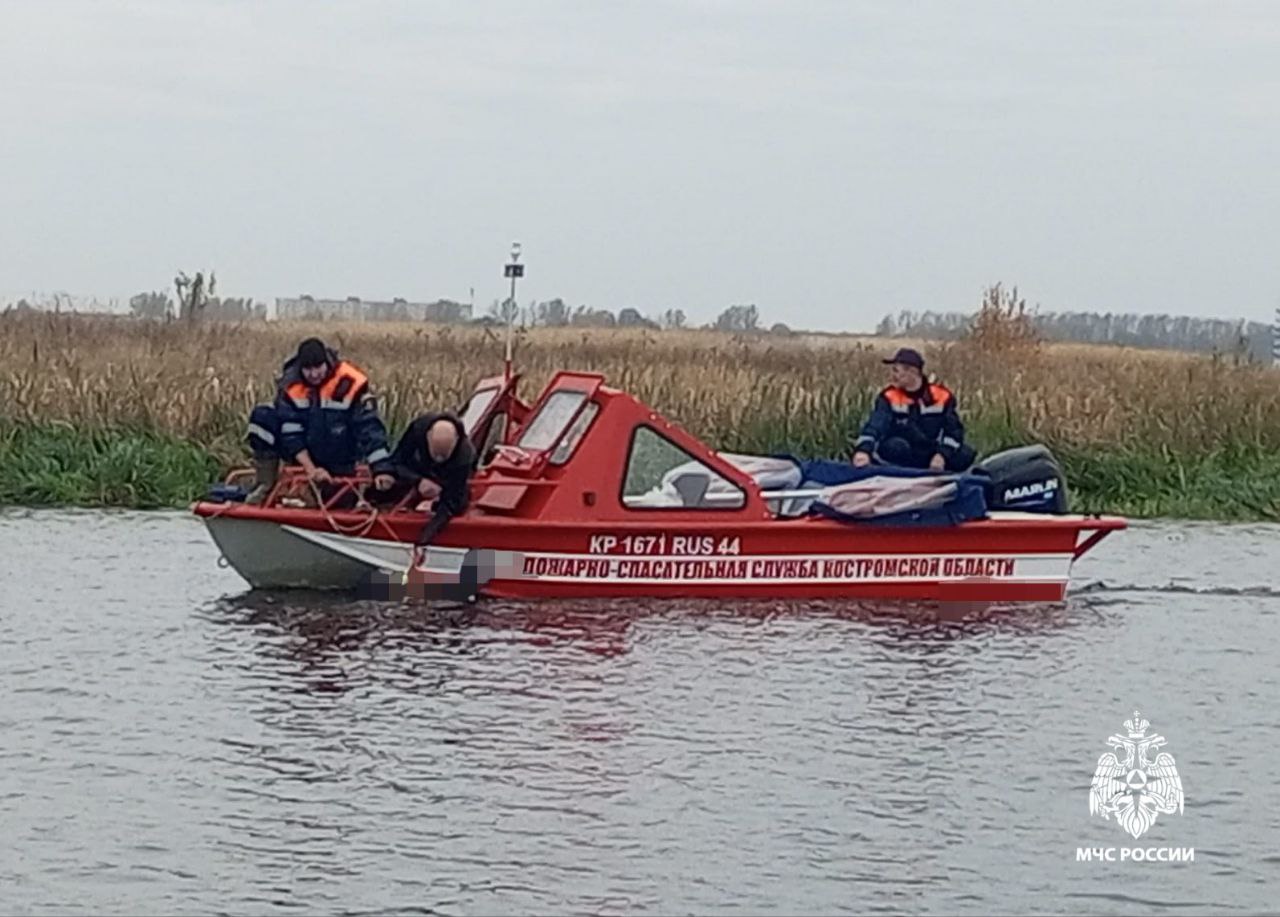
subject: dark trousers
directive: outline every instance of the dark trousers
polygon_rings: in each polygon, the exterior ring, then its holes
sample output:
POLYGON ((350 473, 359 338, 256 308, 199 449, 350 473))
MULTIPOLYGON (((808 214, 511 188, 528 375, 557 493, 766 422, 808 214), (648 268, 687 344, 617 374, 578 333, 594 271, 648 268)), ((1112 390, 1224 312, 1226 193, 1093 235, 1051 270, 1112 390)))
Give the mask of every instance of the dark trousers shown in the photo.
POLYGON ((280 435, 278 418, 272 405, 259 404, 252 409, 249 419, 247 433, 247 441, 254 458, 265 460, 279 457, 278 446, 280 435))
MULTIPOLYGON (((249 419, 247 431, 247 441, 255 459, 265 460, 285 458, 280 451, 280 423, 273 405, 259 404, 252 409, 249 419)), ((313 455, 313 460, 332 474, 339 476, 348 476, 355 473, 355 463, 324 462, 313 455)))
MULTIPOLYGON (((922 449, 915 448, 906 439, 899 437, 889 437, 881 442, 876 451, 875 458, 883 464, 909 468, 927 469, 932 458, 938 452, 932 448, 922 449)), ((965 444, 946 460, 945 469, 949 471, 958 472, 968 469, 976 457, 976 451, 965 444)))

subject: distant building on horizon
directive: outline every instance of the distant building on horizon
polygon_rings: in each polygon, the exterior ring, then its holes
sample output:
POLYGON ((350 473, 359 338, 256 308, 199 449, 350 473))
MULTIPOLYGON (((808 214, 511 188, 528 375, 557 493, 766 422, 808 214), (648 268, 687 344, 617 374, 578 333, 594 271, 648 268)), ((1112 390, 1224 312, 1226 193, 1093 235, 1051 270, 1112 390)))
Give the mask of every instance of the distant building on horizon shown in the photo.
POLYGON ((1271 353, 1273 365, 1280 366, 1280 306, 1276 307, 1275 319, 1271 331, 1271 342, 1272 348, 1271 353))
POLYGON ((293 320, 406 321, 469 322, 472 317, 472 305, 444 299, 429 303, 411 302, 399 297, 390 301, 364 301, 357 296, 344 299, 323 299, 305 295, 294 298, 275 298, 275 317, 279 320, 293 320))

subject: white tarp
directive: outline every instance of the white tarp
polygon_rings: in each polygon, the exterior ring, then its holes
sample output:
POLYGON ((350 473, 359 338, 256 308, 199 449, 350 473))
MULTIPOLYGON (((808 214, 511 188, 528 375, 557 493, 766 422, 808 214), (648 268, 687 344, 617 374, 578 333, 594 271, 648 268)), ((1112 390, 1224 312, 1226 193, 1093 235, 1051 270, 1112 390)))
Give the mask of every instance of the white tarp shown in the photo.
POLYGON ((958 489, 954 477, 940 475, 923 477, 876 476, 863 480, 825 488, 818 500, 838 512, 857 518, 875 518, 904 512, 943 507, 957 497, 958 489))
MULTIPOLYGON (((768 491, 795 491, 803 485, 801 468, 793 461, 765 456, 722 453, 721 457, 753 478, 764 492, 771 509, 782 516, 803 516, 816 501, 842 514, 855 518, 875 518, 906 512, 943 507, 958 497, 956 475, 945 474, 905 477, 878 475, 846 484, 812 487, 810 495, 768 499, 768 491)), ((636 507, 681 507, 687 505, 675 483, 685 474, 707 478, 706 491, 695 505, 699 507, 732 507, 738 490, 698 461, 689 461, 669 470, 658 485, 643 495, 626 498, 626 505, 636 507)))
MULTIPOLYGON (((666 472, 658 485, 642 495, 626 497, 625 504, 634 507, 680 507, 686 505, 674 482, 687 475, 705 476, 707 480, 706 491, 698 505, 705 507, 733 507, 733 497, 740 493, 739 489, 697 460, 681 464, 666 472)), ((752 477, 763 490, 780 490, 793 489, 801 483, 802 471, 793 461, 763 456, 721 453, 720 457, 752 477)))

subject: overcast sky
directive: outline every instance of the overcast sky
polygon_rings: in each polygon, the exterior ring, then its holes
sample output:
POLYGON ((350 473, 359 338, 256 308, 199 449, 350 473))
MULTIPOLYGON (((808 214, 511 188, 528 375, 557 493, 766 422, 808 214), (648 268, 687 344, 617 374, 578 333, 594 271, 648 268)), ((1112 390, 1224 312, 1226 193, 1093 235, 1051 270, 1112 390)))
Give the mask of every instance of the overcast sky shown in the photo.
POLYGON ((466 299, 473 286, 478 308, 505 294, 501 265, 516 238, 529 265, 518 296, 649 312, 678 307, 703 322, 731 303, 756 303, 764 319, 819 329, 869 329, 887 310, 976 308, 983 285, 1004 280, 1047 310, 1134 311, 1270 319, 1280 302, 1280 3, 1071 2, 635 2, 283 2, 0 0, 0 294, 61 290, 77 295, 121 296, 170 284, 176 271, 215 268, 223 295, 466 299))

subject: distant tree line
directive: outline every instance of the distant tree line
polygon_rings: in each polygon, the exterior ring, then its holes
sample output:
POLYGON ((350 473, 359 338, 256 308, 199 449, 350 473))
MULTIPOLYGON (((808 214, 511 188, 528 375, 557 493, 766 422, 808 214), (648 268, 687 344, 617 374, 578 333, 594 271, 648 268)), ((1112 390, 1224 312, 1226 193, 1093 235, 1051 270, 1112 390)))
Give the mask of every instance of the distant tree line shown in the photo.
POLYGON ((130 314, 137 318, 153 320, 180 320, 192 322, 199 320, 230 321, 265 320, 267 316, 266 304, 255 304, 252 298, 220 298, 215 295, 217 277, 211 272, 206 283, 203 272, 197 272, 193 278, 181 271, 173 281, 177 296, 176 301, 165 291, 145 291, 132 296, 129 301, 130 314))
MULTIPOLYGON (((683 309, 667 309, 650 318, 633 307, 620 308, 616 314, 610 310, 582 305, 571 307, 558 297, 549 301, 532 303, 527 307, 514 306, 509 299, 504 301, 494 300, 485 316, 476 321, 491 324, 505 324, 509 321, 527 326, 556 327, 590 327, 645 328, 653 330, 676 330, 692 328, 683 309)), ((711 322, 700 327, 707 329, 738 333, 763 333, 767 330, 760 324, 759 312, 755 304, 728 306, 711 322)), ((773 334, 790 334, 792 329, 782 323, 775 323, 767 331, 773 334)))
MULTIPOLYGON (((1046 340, 1236 354, 1269 363, 1271 357, 1271 327, 1266 324, 1241 320, 1208 319, 1184 316, 1070 312, 1037 312, 1028 313, 1037 333, 1046 340)), ((922 311, 902 311, 884 317, 877 326, 875 334, 883 336, 906 336, 940 340, 954 340, 965 334, 974 318, 973 313, 922 311)))
MULTIPOLYGON (((486 314, 470 320, 463 313, 470 307, 443 300, 433 306, 458 306, 454 309, 437 309, 431 320, 446 323, 499 325, 510 321, 521 326, 603 328, 642 328, 654 330, 677 330, 699 328, 733 333, 789 335, 793 330, 781 321, 765 327, 755 304, 736 304, 723 309, 714 320, 699 326, 690 323, 684 310, 672 307, 648 316, 632 306, 615 311, 583 305, 569 306, 561 297, 524 306, 513 305, 510 300, 494 300, 486 314)), ((129 299, 129 314, 140 319, 168 321, 223 321, 268 320, 268 306, 251 298, 219 297, 214 294, 216 280, 211 274, 206 285, 203 274, 197 273, 193 279, 181 273, 175 280, 176 297, 163 290, 141 291, 129 299)), ((399 300, 392 303, 372 303, 362 316, 366 319, 410 320, 406 304, 399 300)), ((7 308, 19 311, 45 309, 44 303, 35 307, 24 299, 7 308)), ((324 320, 326 316, 318 312, 309 318, 324 320)))
POLYGON ((154 291, 140 293, 130 298, 130 314, 139 318, 158 320, 195 319, 221 321, 267 320, 267 306, 262 303, 255 303, 252 298, 230 298, 205 297, 196 302, 187 297, 177 303, 165 292, 154 291))

